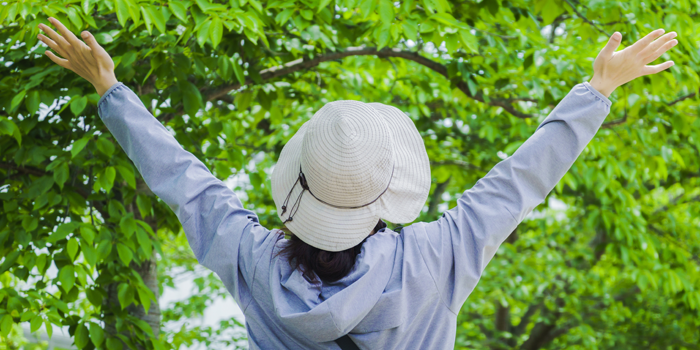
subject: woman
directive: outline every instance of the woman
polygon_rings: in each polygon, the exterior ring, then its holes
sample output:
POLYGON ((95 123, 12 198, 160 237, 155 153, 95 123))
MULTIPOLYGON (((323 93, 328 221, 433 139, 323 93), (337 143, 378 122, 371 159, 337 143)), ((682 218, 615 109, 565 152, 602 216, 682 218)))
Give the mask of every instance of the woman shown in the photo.
POLYGON ((655 66, 646 66, 677 44, 674 34, 656 30, 628 48, 616 53, 622 34, 614 33, 595 61, 593 80, 576 85, 513 156, 499 163, 436 222, 409 225, 397 233, 386 229, 382 219, 400 224, 415 220, 424 205, 430 186, 429 162, 421 137, 410 119, 396 108, 376 103, 340 101, 327 104, 305 123, 283 149, 272 176, 272 191, 279 215, 292 237, 286 240, 279 230, 270 231, 260 225, 254 212, 244 209, 236 195, 209 172, 205 165, 183 149, 142 104, 138 97, 114 77, 112 60, 89 32, 82 32, 83 43, 54 18, 49 19, 61 35, 44 25, 39 26, 49 36, 39 35, 39 39, 64 58, 45 52, 53 61, 92 82, 101 97, 98 106, 99 115, 141 173, 149 187, 176 212, 198 261, 218 274, 243 311, 251 349, 330 349, 345 348, 384 349, 446 349, 454 346, 457 314, 501 243, 534 207, 541 203, 574 162, 601 125, 610 109, 608 97, 616 87, 640 76, 657 73, 674 65, 671 61, 655 66))

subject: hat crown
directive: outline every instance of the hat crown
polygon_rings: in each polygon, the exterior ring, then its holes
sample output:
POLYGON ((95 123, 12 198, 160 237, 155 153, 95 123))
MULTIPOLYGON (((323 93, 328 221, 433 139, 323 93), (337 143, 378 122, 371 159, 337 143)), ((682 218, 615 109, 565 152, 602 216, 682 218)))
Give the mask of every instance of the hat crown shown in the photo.
POLYGON ((372 107, 359 101, 335 101, 327 104, 314 114, 310 121, 302 143, 301 167, 310 190, 318 199, 335 206, 352 207, 362 206, 374 201, 387 189, 393 173, 394 161, 392 136, 384 118, 372 107))

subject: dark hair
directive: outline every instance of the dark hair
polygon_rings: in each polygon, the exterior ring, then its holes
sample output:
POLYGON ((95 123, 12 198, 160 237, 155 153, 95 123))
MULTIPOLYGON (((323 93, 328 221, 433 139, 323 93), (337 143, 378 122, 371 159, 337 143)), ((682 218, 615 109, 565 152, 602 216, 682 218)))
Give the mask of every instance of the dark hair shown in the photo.
MULTIPOLYGON (((298 269, 309 282, 317 282, 316 275, 324 282, 335 282, 346 276, 352 269, 355 263, 357 255, 360 253, 363 244, 367 238, 355 246, 342 251, 334 252, 326 251, 312 246, 303 241, 284 227, 282 231, 291 234, 286 244, 277 254, 286 257, 292 269, 298 269)), ((380 219, 373 231, 374 234, 388 225, 380 219)))

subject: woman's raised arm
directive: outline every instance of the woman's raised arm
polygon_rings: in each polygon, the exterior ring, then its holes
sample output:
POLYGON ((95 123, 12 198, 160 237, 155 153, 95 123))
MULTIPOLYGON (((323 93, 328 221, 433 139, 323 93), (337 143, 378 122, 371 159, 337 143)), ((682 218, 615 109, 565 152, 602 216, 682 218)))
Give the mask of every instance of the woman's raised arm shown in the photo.
POLYGON ((528 214, 541 203, 569 169, 600 127, 610 110, 610 102, 607 98, 615 88, 640 76, 659 72, 672 66, 672 60, 656 66, 647 66, 676 44, 675 33, 671 32, 660 38, 664 31, 660 28, 622 51, 614 52, 620 44, 621 34, 615 33, 595 60, 594 67, 595 74, 590 83, 582 83, 575 86, 542 123, 531 137, 510 157, 497 164, 490 172, 457 200, 457 206, 447 212, 436 222, 414 224, 405 229, 407 238, 419 248, 444 302, 456 314, 476 285, 484 269, 502 243, 528 214))
POLYGON ((244 209, 236 195, 221 181, 212 175, 208 168, 192 154, 183 149, 171 134, 145 107, 137 95, 124 84, 117 82, 113 72, 114 65, 110 57, 89 32, 82 32, 86 45, 57 20, 50 18, 50 22, 56 26, 60 35, 44 25, 39 26, 50 38, 40 35, 40 39, 64 58, 47 51, 47 55, 56 63, 75 72, 92 83, 101 96, 98 105, 98 112, 102 120, 135 165, 150 189, 172 208, 182 224, 190 245, 200 263, 217 273, 238 301, 237 293, 239 245, 246 245, 244 257, 265 239, 268 231, 260 226, 256 215, 251 211, 244 209))

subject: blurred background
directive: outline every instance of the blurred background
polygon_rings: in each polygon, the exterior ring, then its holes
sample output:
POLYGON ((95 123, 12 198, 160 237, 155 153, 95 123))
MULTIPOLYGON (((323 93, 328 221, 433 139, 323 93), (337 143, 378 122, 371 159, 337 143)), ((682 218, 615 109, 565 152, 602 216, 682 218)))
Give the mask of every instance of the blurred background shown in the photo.
POLYGON ((455 349, 700 349, 700 151, 698 17, 698 3, 689 1, 467 0, 229 0, 106 0, 0 1, 0 299, 0 349, 230 349, 247 347, 243 315, 217 277, 197 264, 174 213, 154 195, 98 117, 98 95, 88 82, 48 60, 36 26, 52 15, 75 32, 90 30, 115 61, 117 78, 131 88, 185 149, 196 155, 258 215, 262 224, 271 229, 280 226, 270 193, 270 175, 284 143, 326 102, 345 99, 392 104, 408 114, 421 132, 431 161, 433 187, 418 222, 435 220, 495 164, 513 154, 572 87, 591 78, 593 60, 613 32, 623 33, 622 48, 657 28, 678 32, 679 45, 656 62, 676 61, 668 71, 628 83, 613 92, 611 112, 599 132, 554 191, 506 240, 459 314, 455 349))

